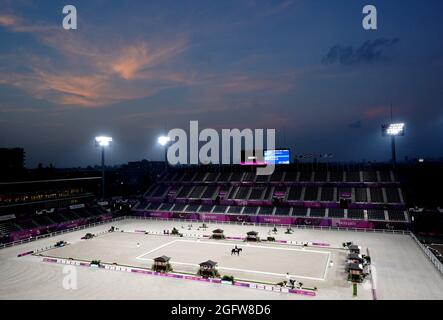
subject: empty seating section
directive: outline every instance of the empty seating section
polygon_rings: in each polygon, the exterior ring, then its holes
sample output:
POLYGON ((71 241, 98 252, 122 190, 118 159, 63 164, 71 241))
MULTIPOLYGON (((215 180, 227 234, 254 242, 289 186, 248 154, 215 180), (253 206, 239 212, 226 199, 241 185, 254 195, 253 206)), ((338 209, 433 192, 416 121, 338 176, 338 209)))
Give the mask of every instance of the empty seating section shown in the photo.
POLYGON ((389 203, 400 203, 399 189, 397 188, 385 188, 387 201, 389 203))
POLYGON ((311 171, 301 171, 299 177, 299 181, 302 182, 309 182, 311 181, 313 172, 311 171))
POLYGON ((325 215, 325 208, 311 208, 310 211, 310 217, 324 217, 325 215))
POLYGON ((242 172, 235 172, 231 175, 230 180, 232 182, 238 182, 242 181, 242 178, 244 173, 242 172))
POLYGON ((203 199, 211 199, 215 197, 217 195, 215 194, 218 188, 217 186, 207 186, 201 197, 203 199))
POLYGON ((250 191, 250 187, 239 187, 237 192, 235 196, 235 199, 246 199, 250 191))
POLYGON ((360 172, 358 171, 347 171, 346 174, 346 181, 349 182, 360 182, 360 172))
POLYGON ((218 213, 222 214, 225 213, 228 207, 223 205, 218 205, 214 206, 214 207, 212 211, 214 213, 218 213))
POLYGON ((153 192, 152 196, 155 197, 161 197, 165 196, 166 193, 168 189, 168 187, 169 186, 161 184, 163 185, 159 185, 159 187, 153 192))
POLYGON ((354 189, 355 193, 355 202, 367 202, 367 189, 365 188, 356 188, 354 189))
POLYGON ((134 208, 136 210, 143 210, 148 206, 149 202, 143 200, 139 202, 138 202, 134 208))
POLYGON ((384 210, 370 209, 367 211, 368 220, 385 220, 385 215, 384 210))
POLYGON ((227 212, 231 214, 240 214, 242 209, 244 208, 240 206, 230 206, 227 212))
POLYGON ((271 175, 270 181, 273 182, 280 182, 282 180, 283 176, 283 172, 279 171, 275 172, 271 175))
POLYGON ((296 181, 297 177, 297 172, 293 171, 288 171, 290 172, 286 172, 284 179, 285 182, 292 182, 296 181))
POLYGON ((63 214, 65 217, 67 221, 71 221, 78 220, 80 217, 73 211, 65 211, 67 212, 63 212, 63 214))
POLYGON ((0 234, 6 234, 17 231, 21 230, 19 226, 15 223, 12 221, 8 221, 4 222, 1 222, 0 225, 0 234))
POLYGON ((237 191, 238 191, 238 187, 232 187, 229 192, 227 196, 227 199, 234 199, 234 197, 237 191))
POLYGON ((366 182, 377 182, 377 175, 376 171, 363 171, 363 181, 366 182))
POLYGON ((254 182, 254 181, 256 177, 256 176, 255 172, 248 172, 244 174, 243 182, 254 182))
POLYGON ((272 197, 272 188, 268 187, 267 189, 266 187, 265 193, 263 199, 264 200, 270 200, 272 197))
POLYGON ((274 214, 278 216, 289 216, 291 212, 291 207, 277 207, 274 214))
MULTIPOLYGON (((300 168, 295 166, 285 171, 286 167, 277 167, 273 175, 257 175, 254 167, 244 171, 239 167, 232 172, 223 167, 219 173, 185 168, 165 174, 159 181, 145 193, 146 199, 137 203, 133 210, 162 211, 196 213, 291 216, 296 217, 343 219, 366 219, 370 221, 408 221, 408 217, 403 210, 398 210, 398 204, 402 204, 403 200, 400 187, 392 172, 388 170, 372 170, 367 167, 361 168, 351 165, 342 170, 334 166, 332 171, 328 171, 323 167, 311 167, 300 165, 300 168), (167 203, 157 200, 149 198, 165 198, 168 193, 167 203)), ((43 218, 20 222, 21 228, 30 228, 34 223, 38 226, 83 217, 83 212, 73 213, 66 211, 55 216, 55 221, 43 218)))
POLYGON ((164 181, 173 181, 173 179, 176 174, 176 172, 170 172, 166 174, 163 180, 164 181))
POLYGON ((391 172, 389 171, 380 171, 379 174, 380 178, 380 182, 392 182, 391 172))
POLYGON ((163 203, 158 209, 158 210, 163 211, 170 211, 174 205, 173 203, 163 203))
POLYGON ((185 210, 185 212, 197 212, 198 209, 200 205, 195 204, 191 204, 187 206, 185 210))
POLYGON ((260 187, 255 187, 257 188, 252 188, 249 198, 251 200, 258 200, 262 199, 265 189, 266 188, 260 187))
POLYGON ((32 220, 24 220, 26 221, 21 221, 16 223, 21 227, 19 228, 26 229, 31 229, 37 227, 37 224, 32 220))
POLYGON ((371 202, 376 203, 383 203, 384 201, 383 197, 383 193, 382 189, 378 188, 370 188, 370 192, 371 202))
POLYGON ((204 189, 205 191, 205 186, 195 186, 191 193, 190 192, 189 198, 193 199, 197 199, 201 198, 201 194, 202 196, 204 189))
POLYGON ((333 218, 344 218, 345 214, 345 212, 343 208, 329 208, 328 211, 328 217, 333 218))
POLYGON ((319 172, 315 172, 314 179, 315 182, 326 182, 327 180, 327 172, 325 171, 317 171, 319 172))
MULTIPOLYGON (((88 218, 92 216, 92 213, 91 213, 85 209, 81 209, 83 210, 76 210, 77 215, 82 218, 88 218)), ((148 206, 148 203, 144 203, 143 209, 148 206)))
POLYGON ((291 200, 294 201, 300 200, 302 191, 302 188, 300 187, 290 187, 287 200, 291 200))
POLYGON ((189 182, 193 180, 193 177, 197 174, 194 172, 188 172, 184 174, 182 179, 180 180, 183 182, 189 182))
POLYGON ((332 182, 342 182, 343 180, 343 171, 331 171, 330 174, 329 181, 332 182))
POLYGON ((302 207, 294 207, 292 211, 292 216, 300 216, 305 217, 307 216, 307 212, 308 208, 302 207))
POLYGON ((34 217, 33 216, 33 221, 39 226, 51 225, 54 224, 54 220, 53 222, 48 216, 44 215, 38 215, 34 217))
POLYGON ((323 187, 321 191, 321 201, 327 201, 329 202, 334 201, 334 188, 332 187, 323 187))
POLYGON ((258 211, 258 215, 272 215, 274 208, 275 207, 271 207, 267 206, 269 207, 260 207, 258 211))
POLYGON ((388 214, 389 220, 396 221, 406 221, 406 219, 404 211, 398 210, 388 210, 388 214))
POLYGON ((350 219, 364 219, 364 213, 363 209, 348 209, 347 216, 350 219))
POLYGON ((173 180, 176 181, 182 181, 183 177, 187 174, 184 172, 176 172, 178 173, 174 176, 173 180))
POLYGON ((307 201, 316 201, 318 197, 318 194, 319 188, 317 187, 310 186, 305 188, 304 200, 307 201))
POLYGON ((56 213, 58 212, 50 214, 50 219, 57 223, 61 223, 67 221, 67 218, 62 215, 62 213, 56 213))
POLYGON ((186 198, 188 197, 190 193, 193 188, 193 187, 188 185, 184 185, 179 191, 177 195, 177 198, 186 198))
POLYGON ((198 208, 198 212, 204 213, 208 213, 212 211, 213 206, 211 205, 201 205, 199 209, 198 208))
POLYGON ((181 212, 183 212, 184 208, 185 210, 186 204, 175 204, 172 209, 172 211, 181 212))
POLYGON ((161 202, 156 202, 158 203, 150 203, 148 207, 147 206, 147 210, 158 210, 159 208, 162 204, 161 202))
POLYGON ((257 175, 256 178, 255 182, 260 182, 265 183, 269 181, 270 176, 268 175, 257 175))
POLYGON ((219 175, 219 173, 217 172, 213 173, 215 172, 210 172, 206 177, 205 182, 213 182, 217 181, 217 179, 219 175))
POLYGON ((243 214, 255 215, 257 211, 258 207, 254 206, 245 206, 243 210, 243 214))
POLYGON ((220 182, 228 182, 231 175, 231 172, 222 172, 219 176, 217 181, 220 182))
POLYGON ((193 181, 197 182, 201 182, 204 181, 205 176, 206 178, 207 173, 205 172, 200 172, 198 173, 197 173, 193 180, 193 181))

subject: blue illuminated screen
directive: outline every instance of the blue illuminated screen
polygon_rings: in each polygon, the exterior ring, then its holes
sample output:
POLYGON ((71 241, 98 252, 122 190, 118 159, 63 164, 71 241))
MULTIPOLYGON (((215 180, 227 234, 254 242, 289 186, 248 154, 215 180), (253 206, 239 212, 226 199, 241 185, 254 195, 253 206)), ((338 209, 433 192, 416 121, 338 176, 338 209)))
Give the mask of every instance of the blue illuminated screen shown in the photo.
POLYGON ((288 149, 280 149, 278 150, 265 150, 264 153, 264 159, 266 163, 272 163, 277 165, 282 164, 290 164, 290 150, 288 149))

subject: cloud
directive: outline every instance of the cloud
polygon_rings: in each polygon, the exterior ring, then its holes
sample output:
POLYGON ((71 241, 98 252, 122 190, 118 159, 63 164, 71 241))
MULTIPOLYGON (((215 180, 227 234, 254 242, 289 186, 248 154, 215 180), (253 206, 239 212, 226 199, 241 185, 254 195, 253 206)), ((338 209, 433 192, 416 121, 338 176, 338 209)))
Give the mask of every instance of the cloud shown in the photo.
POLYGON ((86 107, 97 107, 119 102, 147 97, 167 88, 196 83, 188 73, 182 73, 173 68, 176 58, 187 49, 188 44, 187 35, 178 34, 171 38, 158 40, 141 38, 131 42, 123 39, 114 39, 112 44, 102 37, 91 32, 69 32, 51 25, 33 24, 13 15, 0 15, 0 25, 12 32, 31 34, 36 40, 53 51, 56 55, 44 55, 36 53, 26 53, 20 52, 2 57, 8 63, 4 63, 0 75, 0 83, 14 86, 23 90, 37 98, 63 105, 76 105, 86 107), (15 71, 11 66, 17 67, 15 71), (22 72, 25 67, 27 72, 22 72))
POLYGON ((386 51, 393 47, 399 42, 398 38, 391 39, 379 38, 373 41, 369 40, 365 42, 359 47, 355 49, 353 46, 348 46, 336 45, 331 48, 326 56, 322 60, 322 64, 333 64, 337 63, 343 65, 352 65, 366 63, 376 63, 387 59, 386 51))

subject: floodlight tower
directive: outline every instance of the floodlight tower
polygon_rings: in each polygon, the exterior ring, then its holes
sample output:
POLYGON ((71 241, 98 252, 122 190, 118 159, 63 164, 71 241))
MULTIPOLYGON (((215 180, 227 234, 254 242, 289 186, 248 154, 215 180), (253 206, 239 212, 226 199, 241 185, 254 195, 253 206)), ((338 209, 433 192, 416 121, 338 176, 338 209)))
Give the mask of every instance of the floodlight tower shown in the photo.
POLYGON ((171 142, 171 138, 170 140, 169 136, 159 136, 158 138, 158 142, 163 148, 164 146, 164 155, 165 167, 165 171, 169 170, 168 169, 167 152, 168 146, 171 142))
POLYGON ((398 136, 404 136, 404 130, 405 124, 403 123, 389 123, 391 124, 386 124, 382 125, 382 136, 390 136, 391 138, 391 144, 392 160, 393 168, 395 168, 396 164, 396 156, 395 137, 398 136))
POLYGON ((102 158, 101 156, 102 176, 102 199, 104 199, 105 195, 105 148, 109 146, 112 141, 112 137, 104 136, 97 136, 95 139, 96 146, 101 148, 101 152, 102 158))

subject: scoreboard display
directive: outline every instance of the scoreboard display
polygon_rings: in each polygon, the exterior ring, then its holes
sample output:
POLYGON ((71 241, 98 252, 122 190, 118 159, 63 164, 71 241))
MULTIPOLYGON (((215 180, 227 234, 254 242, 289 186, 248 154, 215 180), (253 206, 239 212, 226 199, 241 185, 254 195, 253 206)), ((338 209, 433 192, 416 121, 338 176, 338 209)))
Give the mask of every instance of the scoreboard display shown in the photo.
POLYGON ((290 164, 290 150, 288 149, 277 149, 275 150, 265 150, 264 153, 264 159, 265 163, 273 164, 277 165, 284 164, 290 164))

